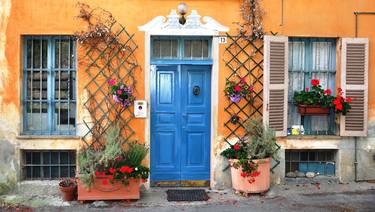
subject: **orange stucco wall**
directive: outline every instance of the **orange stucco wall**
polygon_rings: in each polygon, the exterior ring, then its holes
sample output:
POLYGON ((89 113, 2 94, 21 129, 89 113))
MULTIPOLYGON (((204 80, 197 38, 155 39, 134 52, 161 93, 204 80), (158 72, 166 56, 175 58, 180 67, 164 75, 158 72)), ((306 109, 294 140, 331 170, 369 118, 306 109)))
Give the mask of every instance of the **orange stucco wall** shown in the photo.
MULTIPOLYGON (((1 63, 0 78, 0 112, 2 121, 12 127, 12 133, 17 135, 20 131, 22 117, 20 100, 22 81, 21 71, 22 63, 22 35, 52 35, 73 34, 76 30, 80 30, 82 25, 75 17, 78 13, 75 0, 0 0, 2 2, 10 2, 10 12, 1 23, 1 31, 5 33, 1 40, 5 43, 5 63, 1 63), (6 18, 7 24, 2 24, 6 18)), ((281 0, 263 0, 263 7, 265 11, 264 24, 266 32, 277 32, 282 35, 293 36, 320 37, 355 37, 355 20, 354 11, 375 11, 375 0, 284 0, 284 9, 282 18, 282 11, 281 0)), ((135 55, 140 65, 144 67, 144 33, 139 31, 137 27, 146 23, 155 17, 161 15, 165 16, 181 2, 180 0, 91 0, 86 2, 93 7, 100 7, 111 12, 122 25, 126 26, 128 31, 135 34, 135 42, 140 46, 135 55)), ((230 35, 238 32, 234 23, 240 20, 240 6, 241 0, 186 0, 189 9, 195 9, 203 16, 211 16, 223 25, 230 27, 230 35)), ((375 15, 359 16, 359 37, 368 37, 370 41, 369 82, 375 81, 374 67, 375 69, 375 28, 373 24, 375 20, 375 15)), ((218 134, 219 138, 224 135, 224 122, 226 117, 223 110, 227 100, 222 93, 228 71, 220 58, 219 67, 219 93, 214 95, 219 95, 218 116, 218 134)), ((369 83, 369 120, 375 119, 375 83, 369 83)), ((144 140, 145 121, 138 119, 133 122, 137 139, 144 140)), ((137 98, 142 99, 144 95, 143 70, 139 71, 136 75, 138 79, 137 98)), ((82 91, 85 79, 82 77, 83 67, 78 67, 79 76, 78 81, 78 100, 82 97, 82 91)), ((80 120, 82 109, 78 101, 78 120, 80 120)), ((224 45, 221 45, 219 56, 223 55, 224 45)))
MULTIPOLYGON (((79 21, 75 17, 78 12, 75 0, 52 1, 46 0, 18 0, 11 2, 11 10, 8 25, 6 31, 6 47, 5 51, 8 64, 8 73, 4 77, 4 89, 1 93, 3 99, 2 104, 12 104, 20 109, 20 96, 14 94, 20 94, 21 77, 21 36, 35 34, 72 34, 81 27, 79 21)), ((375 11, 375 1, 367 0, 360 1, 354 0, 333 0, 329 1, 321 0, 284 0, 284 16, 282 25, 282 16, 281 1, 275 0, 267 0, 263 2, 265 12, 264 21, 266 32, 273 31, 283 35, 292 36, 325 37, 354 37, 355 25, 354 11, 375 11)), ((125 1, 119 0, 108 1, 100 0, 92 0, 87 2, 93 7, 101 7, 111 12, 121 24, 125 25, 128 31, 135 34, 135 41, 140 46, 136 54, 139 64, 144 65, 144 33, 138 31, 137 27, 147 22, 158 15, 167 15, 171 9, 176 7, 180 1, 167 0, 129 0, 125 1)), ((200 14, 211 16, 231 29, 230 33, 236 33, 234 22, 240 20, 239 8, 241 1, 231 0, 222 0, 218 1, 208 0, 191 0, 186 2, 190 9, 197 9, 200 14)), ((359 37, 370 37, 370 56, 375 54, 372 40, 375 36, 375 28, 371 26, 375 20, 375 16, 359 16, 359 37)), ((375 115, 375 98, 374 93, 375 85, 370 83, 369 90, 369 99, 370 119, 375 115)), ((219 91, 223 90, 226 73, 225 64, 221 61, 219 69, 220 73, 219 91)), ((219 136, 223 130, 223 111, 224 101, 219 101, 219 136)), ((138 86, 138 99, 144 95, 143 82, 143 73, 139 72, 137 76, 139 81, 138 86)), ((375 77, 371 70, 375 62, 374 57, 370 57, 370 72, 369 81, 371 82, 375 77)), ((143 132, 143 120, 134 121, 137 132, 143 132)), ((83 81, 79 80, 79 87, 78 92, 82 91, 83 81)), ((138 138, 143 140, 144 133, 137 133, 138 138)), ((218 98, 224 98, 220 92, 218 98)), ((78 67, 79 73, 83 67, 78 67)), ((220 53, 224 50, 221 46, 220 53)))

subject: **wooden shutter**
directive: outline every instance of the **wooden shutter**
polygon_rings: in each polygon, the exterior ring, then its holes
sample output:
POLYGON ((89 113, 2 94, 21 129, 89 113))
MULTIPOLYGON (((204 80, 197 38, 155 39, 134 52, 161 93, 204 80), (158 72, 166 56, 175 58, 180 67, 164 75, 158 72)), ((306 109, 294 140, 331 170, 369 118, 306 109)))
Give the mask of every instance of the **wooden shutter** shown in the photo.
POLYGON ((340 121, 340 136, 367 136, 368 108, 368 38, 343 38, 342 41, 341 66, 341 87, 346 97, 350 97, 353 99, 350 110, 344 117, 342 114, 340 121))
POLYGON ((263 122, 271 127, 276 132, 276 136, 287 136, 287 121, 288 77, 288 37, 280 36, 264 36, 264 77, 263 100, 263 122))

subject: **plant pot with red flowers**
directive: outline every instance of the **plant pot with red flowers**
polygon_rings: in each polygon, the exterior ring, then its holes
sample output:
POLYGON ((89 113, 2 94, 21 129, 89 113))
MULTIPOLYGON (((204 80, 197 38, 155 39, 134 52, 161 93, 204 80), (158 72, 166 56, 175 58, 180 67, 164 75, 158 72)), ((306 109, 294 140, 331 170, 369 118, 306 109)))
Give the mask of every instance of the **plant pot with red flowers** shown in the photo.
POLYGON ((245 79, 246 78, 242 78, 241 77, 240 82, 231 81, 227 80, 226 84, 226 88, 224 89, 225 95, 229 98, 231 102, 237 103, 241 101, 241 99, 248 97, 251 97, 251 95, 254 90, 252 85, 248 85, 245 79))
POLYGON ((232 188, 237 191, 247 193, 263 193, 269 190, 270 186, 270 162, 272 157, 277 158, 277 152, 278 148, 276 143, 276 139, 274 131, 268 127, 263 125, 262 121, 256 120, 248 120, 245 124, 248 137, 242 139, 229 147, 222 152, 221 155, 227 158, 231 167, 232 188))
POLYGON ((295 92, 293 99, 294 103, 298 106, 298 110, 300 114, 304 116, 307 115, 328 115, 332 108, 336 113, 340 113, 344 116, 350 108, 351 97, 345 98, 344 99, 342 89, 338 87, 338 93, 336 97, 332 95, 332 91, 329 89, 323 89, 318 79, 312 79, 311 82, 311 90, 307 87, 304 91, 295 92))
POLYGON ((89 200, 121 200, 140 199, 140 191, 139 189, 141 181, 148 179, 149 172, 149 168, 142 165, 143 160, 147 154, 148 148, 144 145, 136 142, 125 140, 117 127, 109 129, 105 145, 100 149, 95 149, 91 146, 81 150, 79 154, 80 174, 78 182, 78 200, 82 201, 89 200))
POLYGON ((76 191, 77 189, 77 185, 75 179, 66 178, 68 179, 63 179, 63 180, 59 182, 59 189, 62 195, 63 200, 66 201, 73 201, 75 198, 76 191))

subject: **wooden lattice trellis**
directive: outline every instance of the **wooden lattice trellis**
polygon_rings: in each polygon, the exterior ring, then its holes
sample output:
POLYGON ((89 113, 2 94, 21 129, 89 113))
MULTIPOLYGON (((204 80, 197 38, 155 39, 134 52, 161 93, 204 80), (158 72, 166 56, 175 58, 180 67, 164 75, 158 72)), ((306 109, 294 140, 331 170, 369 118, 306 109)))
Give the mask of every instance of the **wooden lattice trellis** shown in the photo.
MULTIPOLYGON (((249 119, 262 119, 263 103, 263 40, 258 38, 249 39, 249 37, 241 35, 241 34, 234 36, 227 34, 228 42, 223 56, 226 67, 230 70, 230 74, 226 78, 226 80, 239 82, 241 79, 245 79, 247 84, 252 85, 254 89, 251 97, 246 97, 237 103, 228 100, 224 109, 226 116, 224 125, 226 129, 225 138, 224 137, 225 142, 230 143, 231 138, 240 140, 246 137, 246 132, 244 122, 249 119)), ((271 169, 272 171, 280 162, 274 158, 276 162, 271 169)))
POLYGON ((105 135, 108 128, 116 124, 120 129, 126 140, 132 137, 135 133, 131 126, 131 122, 134 117, 129 107, 124 109, 120 104, 114 102, 110 94, 108 82, 109 79, 115 79, 124 83, 134 89, 136 84, 136 80, 133 74, 139 67, 134 54, 135 51, 138 47, 133 39, 134 35, 130 35, 122 25, 116 22, 112 22, 110 29, 114 36, 109 39, 105 39, 98 42, 90 43, 83 58, 82 62, 85 63, 85 77, 88 81, 84 87, 88 97, 83 103, 84 108, 89 112, 90 116, 83 119, 83 123, 87 129, 87 133, 83 136, 83 140, 87 146, 101 147, 104 144, 102 140, 105 135))

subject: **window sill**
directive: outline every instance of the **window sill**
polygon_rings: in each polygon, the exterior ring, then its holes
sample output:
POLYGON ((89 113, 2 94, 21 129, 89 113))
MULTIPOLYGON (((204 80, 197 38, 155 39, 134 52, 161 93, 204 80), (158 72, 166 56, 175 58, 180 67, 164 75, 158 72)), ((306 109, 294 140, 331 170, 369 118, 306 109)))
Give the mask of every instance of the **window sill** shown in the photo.
POLYGON ((81 136, 71 135, 19 135, 15 138, 20 139, 73 139, 80 140, 81 138, 81 136))
POLYGON ((285 137, 288 140, 293 140, 291 139, 300 140, 339 140, 343 137, 336 135, 289 135, 285 137))

